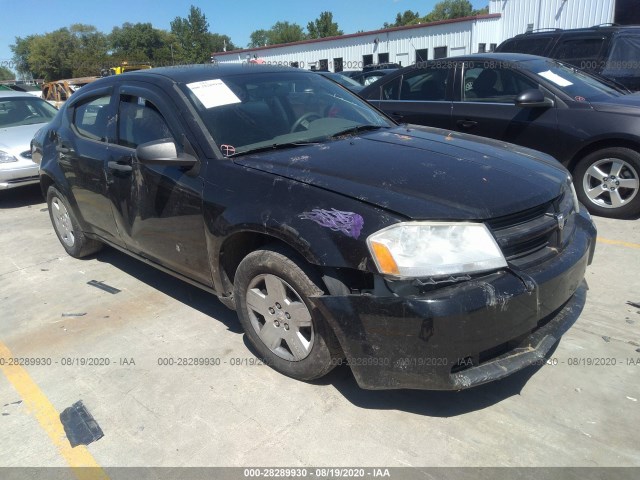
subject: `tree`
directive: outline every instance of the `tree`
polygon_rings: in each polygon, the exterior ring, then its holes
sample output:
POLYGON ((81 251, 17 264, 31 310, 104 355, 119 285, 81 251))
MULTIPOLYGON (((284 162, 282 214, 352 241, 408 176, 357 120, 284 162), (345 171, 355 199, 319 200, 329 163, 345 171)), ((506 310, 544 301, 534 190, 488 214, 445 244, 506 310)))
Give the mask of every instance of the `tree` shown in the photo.
POLYGON ((11 80, 15 78, 15 74, 10 70, 4 66, 0 66, 0 81, 9 80, 11 80))
POLYGON ((97 30, 94 26, 81 24, 73 24, 69 29, 70 34, 72 35, 73 43, 72 53, 73 57, 71 68, 72 68, 72 77, 91 76, 99 75, 100 71, 108 60, 108 41, 107 36, 97 30))
POLYGON ((17 73, 22 76, 30 76, 32 72, 32 69, 29 63, 29 55, 36 35, 31 35, 24 38, 18 37, 15 38, 15 43, 9 46, 13 53, 13 61, 15 65, 17 73))
POLYGON ((200 8, 191 5, 189 14, 187 18, 177 17, 170 23, 171 27, 171 33, 174 34, 181 49, 181 56, 180 61, 188 63, 202 63, 209 62, 211 53, 210 49, 209 24, 204 14, 200 8))
POLYGON ((250 43, 248 44, 248 48, 253 48, 262 47, 268 45, 269 41, 269 30, 260 29, 255 31, 251 33, 250 38, 250 43))
POLYGON ((287 21, 278 21, 268 30, 257 30, 251 33, 250 39, 249 48, 255 48, 267 45, 272 45, 288 43, 305 40, 307 38, 302 27, 295 23, 291 23, 287 21))
POLYGON ((338 24, 333 21, 333 14, 328 11, 323 11, 315 21, 308 23, 307 27, 308 33, 308 37, 312 39, 323 38, 343 35, 343 31, 338 29, 338 24))
POLYGON ((209 33, 209 52, 214 53, 235 50, 236 48, 232 42, 229 36, 215 33, 209 33))
POLYGON ((486 9, 478 10, 474 10, 472 5, 469 0, 443 0, 436 4, 431 12, 423 18, 427 22, 445 20, 470 16, 488 12, 488 8, 484 11, 486 9))
POLYGON ((271 45, 288 43, 305 40, 306 36, 302 27, 295 23, 290 23, 287 21, 282 22, 276 22, 271 28, 269 32, 269 43, 271 45))
POLYGON ((414 12, 409 10, 407 10, 402 13, 398 13, 396 16, 395 22, 391 24, 384 22, 384 28, 398 27, 402 26, 418 24, 423 20, 417 11, 414 12))
POLYGON ((153 28, 152 23, 140 23, 132 24, 127 22, 120 27, 114 27, 109 37, 112 53, 112 60, 134 62, 154 62, 157 52, 167 47, 164 42, 167 38, 162 31, 153 28))

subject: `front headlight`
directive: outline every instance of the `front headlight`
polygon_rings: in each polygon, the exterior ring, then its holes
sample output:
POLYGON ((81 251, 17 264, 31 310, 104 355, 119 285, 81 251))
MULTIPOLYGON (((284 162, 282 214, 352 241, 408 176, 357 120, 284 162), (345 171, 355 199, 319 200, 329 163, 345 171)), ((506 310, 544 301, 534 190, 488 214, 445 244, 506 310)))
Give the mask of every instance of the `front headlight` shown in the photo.
POLYGON ((18 160, 17 158, 9 153, 2 150, 0 150, 0 163, 6 163, 17 162, 18 160))
POLYGON ((400 277, 421 277, 476 273, 506 267, 507 263, 497 243, 485 225, 481 223, 435 222, 412 222, 393 225, 371 235, 367 240, 368 247, 380 273, 400 277))
POLYGON ((578 214, 580 211, 579 204, 580 206, 579 202, 573 181, 572 177, 573 176, 569 175, 567 180, 570 190, 572 197, 573 205, 575 213, 578 214))

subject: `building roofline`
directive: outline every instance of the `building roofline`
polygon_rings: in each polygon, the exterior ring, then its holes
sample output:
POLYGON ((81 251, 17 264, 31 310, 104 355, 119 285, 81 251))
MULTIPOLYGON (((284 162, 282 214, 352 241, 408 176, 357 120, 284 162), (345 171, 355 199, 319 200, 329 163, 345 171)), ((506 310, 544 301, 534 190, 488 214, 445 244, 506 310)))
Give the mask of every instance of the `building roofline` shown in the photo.
POLYGON ((326 42, 336 40, 359 37, 378 34, 382 34, 392 32, 409 30, 434 26, 446 24, 459 23, 470 21, 490 19, 502 17, 500 13, 479 15, 457 18, 406 26, 386 28, 369 31, 315 39, 304 40, 290 43, 269 45, 261 47, 242 49, 225 52, 213 52, 212 55, 219 56, 235 55, 245 53, 256 52, 276 48, 326 42))

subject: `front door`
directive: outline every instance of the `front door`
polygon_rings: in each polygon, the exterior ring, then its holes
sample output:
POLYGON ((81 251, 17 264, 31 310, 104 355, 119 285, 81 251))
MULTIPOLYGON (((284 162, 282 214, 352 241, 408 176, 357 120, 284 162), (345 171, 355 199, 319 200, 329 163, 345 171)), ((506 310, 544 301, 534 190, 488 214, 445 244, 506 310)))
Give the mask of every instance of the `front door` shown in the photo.
POLYGON ((509 65, 475 63, 466 63, 463 69, 458 68, 457 97, 453 104, 453 128, 462 132, 501 140, 539 150, 543 144, 548 145, 548 140, 555 137, 557 130, 557 112, 555 107, 527 108, 516 107, 515 100, 518 94, 525 90, 539 88, 552 99, 553 95, 533 80, 525 76, 509 65))
POLYGON ((158 92, 151 86, 137 87, 128 85, 120 88, 118 103, 117 144, 112 148, 108 165, 110 194, 113 204, 115 220, 121 235, 128 249, 152 261, 211 287, 212 283, 206 244, 202 204, 203 180, 201 175, 189 171, 184 167, 140 164, 136 158, 136 146, 163 138, 175 142, 179 151, 184 151, 186 139, 183 128, 176 114, 178 109, 165 94, 158 92))

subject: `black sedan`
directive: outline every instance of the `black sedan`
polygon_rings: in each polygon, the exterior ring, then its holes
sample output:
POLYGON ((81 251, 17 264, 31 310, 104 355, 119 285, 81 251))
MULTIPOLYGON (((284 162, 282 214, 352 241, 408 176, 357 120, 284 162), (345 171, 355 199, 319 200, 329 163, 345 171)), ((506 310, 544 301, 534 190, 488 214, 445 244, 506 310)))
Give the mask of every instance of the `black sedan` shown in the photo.
POLYGON ((141 71, 97 80, 76 93, 32 142, 33 156, 41 162, 41 183, 56 234, 67 253, 80 258, 109 245, 216 295, 224 304, 236 310, 247 337, 265 363, 284 374, 304 381, 321 377, 338 364, 349 364, 360 387, 373 389, 396 388, 462 389, 494 380, 539 362, 576 319, 585 301, 584 273, 593 256, 595 229, 589 216, 577 201, 567 171, 552 158, 530 150, 442 130, 398 126, 354 94, 319 75, 294 69, 236 66, 199 66, 141 71))
POLYGON ((552 155, 571 171, 579 198, 592 213, 615 218, 636 217, 640 212, 640 96, 604 83, 590 75, 550 59, 522 54, 489 54, 453 58, 420 63, 396 72, 365 88, 359 95, 400 121, 489 137, 539 150, 552 155))

